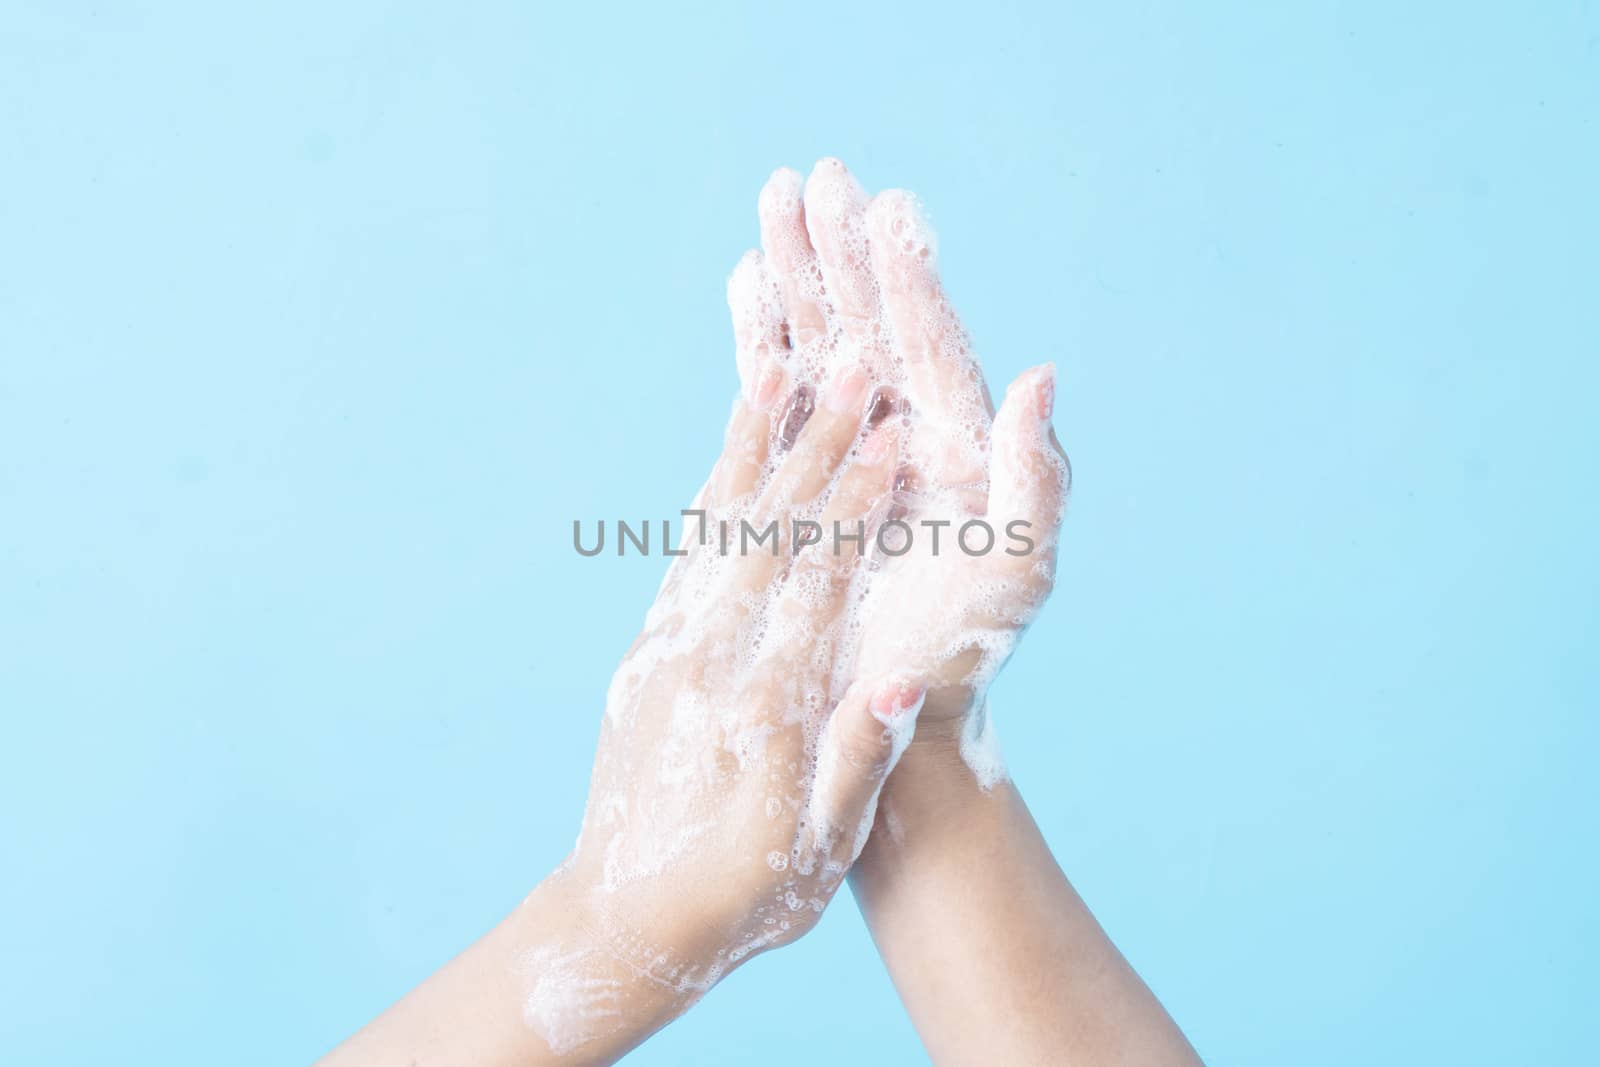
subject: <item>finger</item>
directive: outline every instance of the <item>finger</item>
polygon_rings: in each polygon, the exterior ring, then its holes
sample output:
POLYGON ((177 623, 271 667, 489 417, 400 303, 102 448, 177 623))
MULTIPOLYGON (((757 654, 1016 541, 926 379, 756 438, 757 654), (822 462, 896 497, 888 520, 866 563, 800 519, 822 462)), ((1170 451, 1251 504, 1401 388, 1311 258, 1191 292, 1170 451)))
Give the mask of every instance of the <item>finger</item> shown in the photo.
MULTIPOLYGON (((902 428, 898 422, 890 422, 872 429, 837 482, 819 521, 831 537, 836 524, 847 532, 853 532, 855 523, 870 523, 869 518, 884 503, 894 483, 902 428)), ((867 554, 863 542, 859 555, 867 554)))
POLYGON ((926 691, 920 683, 901 678, 853 683, 829 719, 819 744, 817 768, 808 809, 813 848, 846 869, 859 855, 871 828, 882 786, 910 742, 926 691))
POLYGON ((778 618, 787 622, 801 643, 813 641, 818 631, 839 617, 854 574, 870 552, 880 526, 886 516, 898 461, 900 426, 892 422, 869 433, 836 484, 818 521, 818 541, 802 550, 796 558, 779 603, 778 618))
POLYGON ((743 394, 747 401, 753 401, 762 370, 767 364, 786 358, 782 297, 777 283, 760 252, 752 250, 744 254, 727 281, 727 297, 735 340, 736 360, 743 394))
POLYGON ((778 514, 814 500, 831 480, 860 429, 869 383, 866 373, 857 367, 840 371, 819 399, 802 384, 778 432, 776 446, 782 448, 793 444, 777 470, 759 508, 763 514, 778 514), (793 424, 803 418, 800 429, 796 431, 793 424))
POLYGON ((978 482, 983 474, 985 435, 993 409, 979 368, 971 355, 966 332, 947 300, 938 279, 933 235, 914 196, 901 190, 889 190, 874 198, 868 208, 869 249, 886 317, 905 376, 907 392, 913 407, 932 423, 942 448, 926 457, 924 473, 940 483, 962 485, 978 482))
POLYGON ((766 358, 750 402, 742 395, 737 399, 725 433, 723 450, 707 483, 685 516, 682 542, 669 572, 674 597, 684 586, 699 594, 726 582, 730 568, 718 564, 717 557, 726 555, 726 534, 730 515, 745 515, 751 497, 766 472, 772 433, 773 410, 787 383, 787 374, 778 363, 766 358))
POLYGON ((893 423, 871 432, 838 482, 813 531, 814 540, 798 551, 783 582, 761 641, 759 656, 776 665, 793 664, 831 649, 849 637, 840 623, 845 619, 844 606, 887 514, 897 462, 899 426, 893 423))
POLYGON ((860 184, 840 160, 829 157, 818 162, 804 185, 805 220, 810 241, 815 250, 828 303, 828 312, 840 332, 841 345, 833 357, 838 363, 861 362, 877 370, 875 352, 887 340, 882 335, 876 279, 871 268, 866 221, 867 197, 860 184))
POLYGON ((766 359, 748 402, 743 399, 737 402, 725 436, 724 447, 707 494, 708 508, 720 509, 750 493, 758 484, 768 459, 773 409, 786 381, 785 371, 776 362, 766 359))
POLYGON ((1055 369, 1050 363, 1026 371, 1009 386, 994 425, 988 513, 991 525, 1009 546, 993 558, 1013 561, 1011 565, 1026 581, 1023 614, 1033 611, 1053 584, 1056 547, 1071 477, 1068 459, 1056 440, 1051 422, 1055 392, 1055 369), (1024 552, 1024 539, 1032 545, 1024 552))
POLYGON ((777 282, 783 297, 790 347, 808 346, 826 335, 826 323, 822 306, 823 290, 820 272, 806 227, 801 178, 797 172, 781 167, 770 177, 759 198, 758 209, 763 250, 767 263, 777 282))
POLYGON ((772 487, 778 476, 768 474, 768 467, 784 454, 811 414, 814 389, 805 382, 788 389, 791 379, 779 367, 764 372, 758 393, 765 405, 760 416, 740 426, 738 452, 719 461, 716 480, 723 510, 713 517, 707 533, 711 544, 700 551, 731 561, 731 566, 716 566, 715 600, 725 608, 725 621, 734 621, 759 608, 762 595, 782 566, 783 531, 789 515, 772 511, 772 487), (770 478, 766 489, 760 489, 763 477, 770 478), (754 500, 740 501, 749 493, 756 493, 754 500))
POLYGON ((768 549, 757 549, 740 563, 738 590, 749 595, 764 589, 783 566, 792 547, 794 511, 812 502, 832 479, 856 435, 862 419, 868 381, 865 373, 855 368, 840 375, 816 405, 814 389, 803 383, 796 387, 784 415, 780 416, 772 447, 789 450, 749 514, 753 524, 776 523, 776 534, 768 549))

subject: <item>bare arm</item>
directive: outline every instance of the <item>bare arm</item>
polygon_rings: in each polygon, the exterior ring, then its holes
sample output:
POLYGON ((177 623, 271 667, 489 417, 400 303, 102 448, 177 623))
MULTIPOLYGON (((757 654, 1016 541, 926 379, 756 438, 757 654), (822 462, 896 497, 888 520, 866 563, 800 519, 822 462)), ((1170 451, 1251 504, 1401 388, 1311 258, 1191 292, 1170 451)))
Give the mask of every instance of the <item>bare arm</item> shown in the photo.
POLYGON ((898 991, 935 1065, 993 1064, 1176 1065, 1200 1062, 1183 1034, 1106 935, 1061 871, 1013 783, 1004 780, 985 793, 952 744, 920 741, 911 745, 883 792, 876 827, 851 876, 851 886, 898 991))
POLYGON ((406 1064, 421 1067, 499 1067, 612 1063, 682 1011, 685 999, 636 970, 593 950, 602 945, 582 898, 557 874, 546 880, 505 920, 322 1060, 319 1067, 351 1067, 375 1064, 406 1064), (544 1005, 536 993, 540 983, 564 983, 581 973, 569 996, 551 998, 544 1005), (537 1011, 546 1011, 550 1018, 528 1018, 537 1011), (568 1035, 576 1044, 568 1048, 562 1035, 568 1035))

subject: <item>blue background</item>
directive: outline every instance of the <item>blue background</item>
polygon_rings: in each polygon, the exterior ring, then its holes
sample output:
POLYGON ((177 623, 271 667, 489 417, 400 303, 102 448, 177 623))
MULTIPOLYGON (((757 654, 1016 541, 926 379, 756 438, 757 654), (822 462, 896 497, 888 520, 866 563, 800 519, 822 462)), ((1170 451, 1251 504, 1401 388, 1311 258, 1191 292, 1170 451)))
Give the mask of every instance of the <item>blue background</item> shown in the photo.
MULTIPOLYGON (((296 1063, 323 1052, 493 923, 567 850, 576 832, 604 687, 654 591, 661 560, 578 559, 569 546, 572 518, 669 515, 710 467, 734 381, 722 279, 755 235, 754 196, 770 169, 837 153, 872 187, 915 187, 941 229, 948 281, 996 384, 1048 357, 1062 367, 1058 424, 1078 474, 1059 592, 994 693, 1012 769, 1070 876, 1206 1057, 1217 1064, 1592 1062, 1597 936, 1595 420, 1600 340, 1600 18, 1594 4, 1174 4, 624 9, 522 5, 8 3, 0 27, 0 1052, 6 1063, 296 1063)), ((921 1062, 920 1050, 848 899, 802 944, 754 962, 636 1056, 645 1064, 921 1062)))

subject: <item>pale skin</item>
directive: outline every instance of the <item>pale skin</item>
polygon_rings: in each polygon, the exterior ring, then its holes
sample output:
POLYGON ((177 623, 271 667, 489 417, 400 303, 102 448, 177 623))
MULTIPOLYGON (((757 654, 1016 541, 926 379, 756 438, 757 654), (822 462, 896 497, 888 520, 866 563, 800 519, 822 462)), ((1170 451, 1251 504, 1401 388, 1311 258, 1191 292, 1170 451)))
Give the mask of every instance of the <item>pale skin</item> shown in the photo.
POLYGON ((779 523, 775 551, 721 552, 713 536, 674 562, 642 630, 611 683, 581 836, 572 854, 501 924, 327 1057, 325 1064, 611 1064, 680 1014, 753 955, 789 943, 813 927, 847 877, 890 974, 935 1064, 1196 1064, 1185 1037, 1108 939, 1061 872, 1012 783, 997 774, 986 739, 985 689, 1053 587, 1056 539, 1070 477, 1052 428, 1054 368, 1025 371, 996 410, 937 276, 930 235, 913 198, 895 190, 869 198, 841 163, 825 159, 807 179, 779 170, 758 199, 763 249, 742 259, 728 283, 741 385, 720 457, 696 502, 710 522, 779 523), (950 537, 972 520, 1025 533, 1029 551, 950 552, 950 537), (861 534, 859 542, 808 544, 794 520, 861 534), (944 532, 942 555, 923 537, 893 553, 895 523, 944 532))

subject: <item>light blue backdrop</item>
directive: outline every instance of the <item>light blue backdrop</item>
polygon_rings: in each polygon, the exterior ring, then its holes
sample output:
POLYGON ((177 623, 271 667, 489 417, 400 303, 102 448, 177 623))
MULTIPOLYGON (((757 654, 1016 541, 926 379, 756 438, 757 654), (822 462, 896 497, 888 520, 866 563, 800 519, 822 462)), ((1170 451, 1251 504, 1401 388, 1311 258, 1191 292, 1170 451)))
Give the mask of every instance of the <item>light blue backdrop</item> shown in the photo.
MULTIPOLYGON (((771 167, 838 153, 871 185, 917 188, 941 229, 949 284, 996 383, 1047 357, 1062 367, 1058 422, 1078 474, 1060 590, 994 694, 1012 768, 1064 865, 1118 942, 1215 1064, 1592 1063, 1596 970, 1596 559, 1600 18, 1593 3, 929 5, 622 9, 580 4, 97 4, 9 0, 0 13, 0 1053, 4 1063, 305 1063, 411 986, 515 904, 573 841, 605 683, 654 591, 660 561, 580 560, 568 546, 573 516, 661 516, 684 501, 711 462, 734 381, 722 279, 755 236, 754 195, 771 167)), ((921 1062, 921 1053, 847 899, 809 940, 752 964, 636 1057, 645 1064, 921 1062)))

